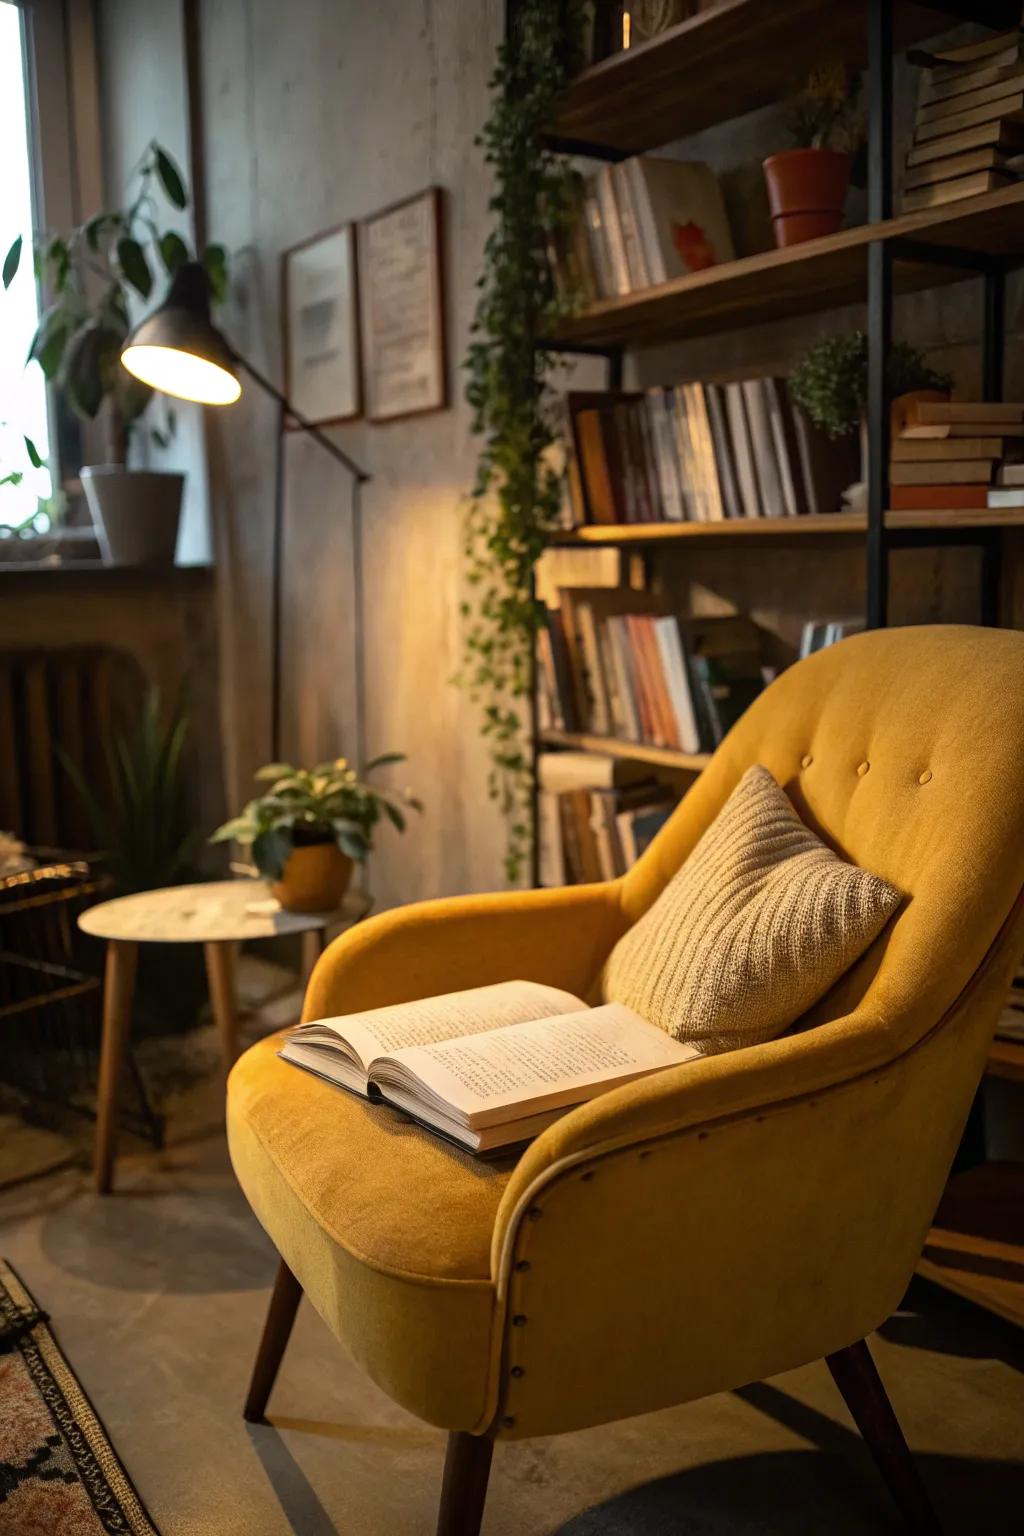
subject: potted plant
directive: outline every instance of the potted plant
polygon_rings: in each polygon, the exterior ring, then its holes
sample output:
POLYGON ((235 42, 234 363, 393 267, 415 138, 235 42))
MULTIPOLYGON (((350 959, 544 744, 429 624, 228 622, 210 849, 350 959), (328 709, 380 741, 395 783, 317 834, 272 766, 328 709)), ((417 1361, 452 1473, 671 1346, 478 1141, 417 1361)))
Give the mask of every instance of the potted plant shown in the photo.
MULTIPOLYGON (((419 801, 408 791, 398 797, 360 781, 343 757, 305 771, 280 762, 263 766, 254 777, 269 788, 247 804, 241 815, 218 828, 209 840, 214 843, 232 840, 251 847, 253 861, 260 873, 272 881, 273 893, 284 909, 303 912, 333 911, 340 903, 350 880, 353 862, 362 862, 372 850, 373 831, 383 815, 401 832, 405 830, 404 808, 423 809, 419 801)), ((366 771, 404 761, 403 754, 388 753, 371 760, 366 771)))
POLYGON ((841 64, 821 67, 812 73, 804 90, 792 101, 788 123, 797 147, 769 156, 763 163, 776 246, 783 247, 836 232, 841 224, 855 150, 863 136, 857 102, 860 84, 859 76, 849 74, 841 64))
MULTIPOLYGON (((141 159, 132 198, 122 207, 97 214, 70 232, 37 235, 34 244, 36 270, 54 300, 42 317, 29 349, 29 361, 36 359, 48 381, 56 383, 76 415, 83 420, 104 420, 106 463, 82 467, 83 488, 107 560, 115 564, 173 564, 184 481, 180 473, 128 468, 128 455, 154 393, 120 366, 120 353, 131 328, 130 307, 133 297, 149 299, 158 267, 171 277, 190 256, 187 244, 175 229, 160 231, 158 193, 174 210, 184 210, 189 200, 181 174, 168 153, 154 141, 141 159)), ((214 298, 222 296, 226 286, 226 256, 222 246, 210 245, 202 256, 214 298)), ((25 240, 18 235, 7 252, 2 271, 5 289, 19 270, 25 240)), ((174 416, 169 411, 163 425, 148 429, 157 446, 167 447, 174 430, 174 416)))
MULTIPOLYGON (((868 343, 865 333, 860 331, 824 338, 802 355, 789 378, 790 395, 816 425, 834 440, 860 430, 861 481, 844 491, 844 501, 850 508, 864 504, 868 454, 866 411, 868 388, 868 343)), ((930 366, 921 351, 905 342, 896 342, 889 350, 886 373, 892 436, 900 433, 915 401, 922 399, 949 399, 953 377, 930 366)))

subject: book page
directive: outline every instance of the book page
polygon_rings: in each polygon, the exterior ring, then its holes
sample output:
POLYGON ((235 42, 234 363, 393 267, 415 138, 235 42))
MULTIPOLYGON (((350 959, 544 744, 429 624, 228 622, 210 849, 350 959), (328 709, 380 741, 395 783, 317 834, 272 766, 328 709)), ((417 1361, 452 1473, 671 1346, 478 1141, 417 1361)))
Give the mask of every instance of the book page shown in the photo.
POLYGON ((422 1084, 424 1100, 452 1106, 475 1128, 509 1119, 511 1111, 529 1113, 551 1104, 581 1102, 606 1087, 698 1056, 694 1047, 678 1042, 621 1004, 608 1004, 594 1009, 511 1025, 485 1034, 403 1049, 371 1064, 370 1079, 387 1098, 392 1087, 408 1090, 422 1084))
POLYGON ((535 982, 517 980, 445 994, 416 1001, 312 1022, 295 1030, 290 1037, 298 1041, 327 1031, 350 1044, 362 1064, 367 1064, 377 1056, 407 1047, 424 1046, 462 1036, 474 1035, 521 1022, 580 1010, 584 1006, 579 998, 567 992, 535 982))

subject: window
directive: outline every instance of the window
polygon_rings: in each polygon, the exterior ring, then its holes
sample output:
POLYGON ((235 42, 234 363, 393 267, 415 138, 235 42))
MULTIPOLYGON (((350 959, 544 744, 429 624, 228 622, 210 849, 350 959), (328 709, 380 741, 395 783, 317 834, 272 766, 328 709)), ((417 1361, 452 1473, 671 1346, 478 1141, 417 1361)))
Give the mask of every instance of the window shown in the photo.
POLYGON ((5 147, 0 159, 0 260, 20 233, 26 238, 20 268, 9 290, 0 293, 0 480, 13 472, 22 474, 21 483, 0 485, 0 525, 17 526, 37 513, 38 502, 52 496, 52 481, 49 467, 33 468, 24 439, 30 438, 44 462, 50 456, 46 385, 38 364, 24 365, 39 316, 39 296, 30 249, 33 224, 33 165, 29 130, 27 50, 22 10, 8 0, 0 0, 0 142, 5 147))

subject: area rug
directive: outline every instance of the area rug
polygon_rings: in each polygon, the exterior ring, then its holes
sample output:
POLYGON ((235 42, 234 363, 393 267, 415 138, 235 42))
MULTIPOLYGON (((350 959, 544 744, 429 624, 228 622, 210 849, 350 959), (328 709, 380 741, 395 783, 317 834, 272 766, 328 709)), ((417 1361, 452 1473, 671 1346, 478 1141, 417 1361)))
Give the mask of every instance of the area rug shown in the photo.
POLYGON ((56 1343, 46 1318, 11 1267, 0 1259, 0 1536, 141 1536, 158 1535, 83 1390, 56 1343))

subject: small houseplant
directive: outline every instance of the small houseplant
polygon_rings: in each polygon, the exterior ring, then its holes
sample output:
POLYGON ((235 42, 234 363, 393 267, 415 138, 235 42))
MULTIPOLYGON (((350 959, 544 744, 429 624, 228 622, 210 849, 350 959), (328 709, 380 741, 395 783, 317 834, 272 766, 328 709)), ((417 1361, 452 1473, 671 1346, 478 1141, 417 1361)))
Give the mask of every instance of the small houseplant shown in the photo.
MULTIPOLYGON (((174 228, 159 228, 160 198, 175 211, 185 210, 189 200, 181 174, 171 156, 153 141, 140 161, 131 198, 121 207, 101 212, 70 232, 38 234, 34 249, 36 271, 53 301, 43 315, 30 346, 29 361, 37 360, 47 380, 56 384, 79 419, 103 421, 106 462, 81 469, 86 498, 107 558, 115 564, 173 563, 184 481, 182 474, 127 468, 128 451, 154 393, 120 366, 120 354, 132 327, 131 302, 150 299, 160 268, 170 277, 191 257, 186 242, 174 228)), ((226 286, 226 256, 222 246, 208 245, 202 257, 214 298, 222 297, 226 286)), ((23 257, 24 237, 18 235, 6 253, 1 274, 6 289, 13 282, 23 257)), ((162 425, 148 429, 155 444, 166 448, 175 422, 170 412, 162 425)))
MULTIPOLYGON (((789 386, 794 399, 817 426, 835 440, 856 430, 864 419, 868 390, 868 342, 864 331, 826 337, 805 352, 790 375, 789 386)), ((892 345, 887 362, 887 385, 897 431, 912 399, 924 398, 947 399, 952 386, 951 376, 932 367, 921 352, 903 341, 892 345)))
MULTIPOLYGON (((331 911, 339 905, 350 880, 353 862, 362 862, 372 849, 374 831, 383 815, 401 832, 405 830, 405 808, 422 809, 420 802, 409 792, 397 796, 360 781, 344 757, 306 770, 282 763, 271 763, 257 770, 255 780, 268 786, 264 793, 248 803, 240 816, 227 822, 215 831, 210 842, 236 841, 251 848, 253 861, 261 874, 273 881, 273 893, 285 909, 306 912, 331 911)), ((403 754, 388 753, 371 760, 366 771, 404 761, 403 754)))
POLYGON ((841 225, 854 153, 863 136, 858 104, 860 81, 840 64, 823 66, 812 73, 803 91, 790 103, 789 126, 797 147, 770 156, 763 163, 776 244, 780 247, 835 233, 841 225))

